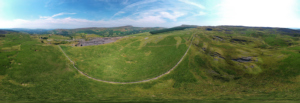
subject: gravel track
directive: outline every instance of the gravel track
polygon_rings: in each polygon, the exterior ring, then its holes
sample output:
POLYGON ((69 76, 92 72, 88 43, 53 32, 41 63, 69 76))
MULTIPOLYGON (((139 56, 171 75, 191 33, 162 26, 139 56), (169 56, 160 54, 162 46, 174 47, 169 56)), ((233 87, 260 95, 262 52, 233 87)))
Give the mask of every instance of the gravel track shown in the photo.
POLYGON ((61 50, 63 53, 70 61, 73 65, 73 66, 78 72, 87 77, 94 80, 107 83, 118 84, 127 84, 140 83, 147 82, 158 79, 159 78, 167 74, 168 74, 176 68, 181 62, 182 61, 189 50, 191 46, 193 40, 193 36, 190 44, 189 47, 185 53, 175 66, 169 70, 167 72, 160 75, 156 77, 149 79, 139 81, 131 82, 120 82, 108 81, 94 78, 89 76, 81 71, 76 67, 74 62, 69 58, 59 45, 58 45, 61 50))

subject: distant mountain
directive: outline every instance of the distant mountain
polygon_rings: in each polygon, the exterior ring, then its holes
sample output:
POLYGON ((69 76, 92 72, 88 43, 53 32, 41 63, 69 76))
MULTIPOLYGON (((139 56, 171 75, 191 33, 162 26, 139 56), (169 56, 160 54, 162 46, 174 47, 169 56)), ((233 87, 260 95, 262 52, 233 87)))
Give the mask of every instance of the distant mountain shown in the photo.
POLYGON ((12 30, 24 33, 33 34, 48 34, 50 30, 53 30, 51 29, 33 29, 19 28, 13 28, 9 30, 12 30))
MULTIPOLYGON (((1 30, 0 28, 0 37, 5 37, 7 35, 5 34, 14 33, 18 31, 8 30, 3 29, 1 30)), ((0 42, 0 44, 1 44, 1 43, 0 42)))
MULTIPOLYGON (((72 36, 80 33, 89 34, 94 34, 99 35, 105 37, 123 36, 128 35, 144 32, 149 32, 151 31, 163 29, 162 27, 134 27, 130 25, 125 25, 127 26, 113 27, 91 27, 85 28, 67 29, 34 29, 18 28, 6 29, 4 30, 8 30, 20 32, 30 34, 55 34, 67 36, 72 36)), ((1 33, 5 33, 5 31, 1 31, 1 33)))
POLYGON ((122 36, 134 34, 138 33, 154 31, 155 30, 159 30, 164 28, 158 27, 134 27, 130 25, 126 25, 128 26, 114 27, 105 28, 101 27, 92 27, 86 28, 68 29, 57 29, 49 31, 52 34, 57 34, 66 36, 70 36, 75 35, 81 33, 90 34, 94 34, 99 35, 105 37, 109 37, 122 36))
POLYGON ((221 26, 214 26, 209 28, 214 28, 214 30, 219 30, 217 31, 224 30, 226 31, 227 30, 231 31, 228 29, 232 29, 240 31, 245 31, 247 29, 251 29, 261 31, 268 30, 270 33, 275 34, 287 35, 295 37, 299 37, 300 35, 300 30, 298 30, 287 28, 270 27, 257 27, 241 26, 235 26, 225 25, 221 26))
POLYGON ((177 30, 181 30, 189 28, 206 27, 209 29, 214 30, 224 30, 227 32, 229 32, 231 28, 234 29, 243 31, 243 30, 247 29, 264 30, 268 30, 273 31, 270 33, 279 33, 285 35, 296 36, 300 36, 300 29, 298 28, 284 28, 264 27, 259 27, 239 26, 226 25, 216 26, 207 26, 187 25, 184 24, 182 25, 170 28, 154 27, 135 27, 131 25, 122 26, 118 27, 90 27, 86 28, 66 29, 28 29, 22 28, 2 29, 0 33, 4 34, 9 31, 14 32, 19 32, 31 34, 55 34, 67 36, 73 36, 81 33, 88 34, 93 34, 105 37, 109 37, 122 36, 134 34, 144 32, 149 32, 153 34, 177 30))
POLYGON ((179 27, 188 27, 193 28, 200 27, 197 25, 189 25, 183 24, 180 26, 176 26, 179 27))
POLYGON ((300 28, 288 28, 291 29, 296 30, 300 30, 300 28))
POLYGON ((8 33, 19 32, 17 31, 4 29, 0 29, 0 34, 6 34, 8 33))

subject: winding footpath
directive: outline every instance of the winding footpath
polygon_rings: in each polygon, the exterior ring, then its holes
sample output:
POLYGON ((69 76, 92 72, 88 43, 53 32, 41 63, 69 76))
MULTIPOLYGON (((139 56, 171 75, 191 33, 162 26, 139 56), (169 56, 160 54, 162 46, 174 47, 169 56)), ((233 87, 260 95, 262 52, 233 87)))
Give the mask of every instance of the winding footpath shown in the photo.
POLYGON ((176 65, 171 69, 167 71, 167 72, 160 75, 156 77, 149 79, 139 81, 131 82, 120 82, 108 81, 94 78, 89 76, 81 71, 76 67, 74 62, 69 58, 59 45, 58 45, 61 50, 63 53, 70 61, 73 65, 73 66, 78 72, 87 77, 94 80, 107 83, 118 84, 127 84, 140 83, 147 82, 158 79, 159 78, 167 74, 168 74, 176 68, 184 58, 187 53, 189 50, 192 44, 193 39, 193 35, 192 38, 190 45, 189 46, 189 47, 185 53, 176 65))

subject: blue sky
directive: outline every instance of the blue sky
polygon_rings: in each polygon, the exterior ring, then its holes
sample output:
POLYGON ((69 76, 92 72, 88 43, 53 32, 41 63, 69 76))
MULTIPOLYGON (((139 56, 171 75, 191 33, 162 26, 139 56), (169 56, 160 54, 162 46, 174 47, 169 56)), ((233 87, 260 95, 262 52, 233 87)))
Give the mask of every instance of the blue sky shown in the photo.
POLYGON ((171 27, 183 24, 187 24, 205 26, 228 25, 260 26, 277 27, 300 28, 300 0, 0 0, 0 28, 43 28, 47 29, 64 28, 98 27, 111 27, 129 25, 141 27, 171 27))

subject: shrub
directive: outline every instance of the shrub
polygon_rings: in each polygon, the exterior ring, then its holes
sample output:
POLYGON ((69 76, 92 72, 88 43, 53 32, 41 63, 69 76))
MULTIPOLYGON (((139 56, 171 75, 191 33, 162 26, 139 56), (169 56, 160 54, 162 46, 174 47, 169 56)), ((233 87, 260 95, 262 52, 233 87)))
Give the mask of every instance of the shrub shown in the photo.
POLYGON ((48 39, 48 37, 41 37, 41 39, 48 39))

